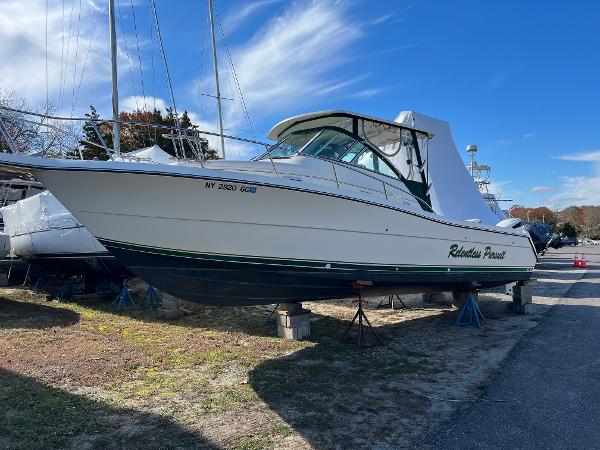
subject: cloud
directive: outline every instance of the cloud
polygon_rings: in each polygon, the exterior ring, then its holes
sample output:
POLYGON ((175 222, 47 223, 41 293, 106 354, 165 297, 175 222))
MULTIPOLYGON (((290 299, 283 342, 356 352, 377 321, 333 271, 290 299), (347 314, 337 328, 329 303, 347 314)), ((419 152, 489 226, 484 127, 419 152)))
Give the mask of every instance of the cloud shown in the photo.
POLYGON ((488 190, 490 193, 495 195, 498 199, 500 198, 502 194, 503 188, 511 184, 511 181, 499 181, 495 182, 490 182, 488 186, 488 190))
POLYGON ((128 96, 128 97, 121 99, 119 103, 119 109, 122 111, 133 111, 138 109, 145 110, 151 110, 155 108, 163 112, 166 110, 167 104, 165 100, 161 98, 157 98, 149 96, 144 97, 140 96, 128 96))
MULTIPOLYGON (((232 49, 232 57, 248 109, 254 120, 270 119, 283 111, 298 110, 335 92, 340 92, 369 75, 361 74, 347 80, 340 80, 334 76, 334 70, 348 63, 353 55, 352 48, 363 35, 361 24, 353 21, 347 14, 343 5, 326 2, 301 1, 290 5, 283 13, 275 16, 245 44, 232 49)), ((243 122, 239 115, 239 103, 224 102, 226 128, 238 128, 243 122)), ((214 92, 214 81, 211 75, 198 81, 196 88, 201 92, 214 92)), ((238 92, 233 92, 228 83, 222 82, 222 96, 239 98, 238 92)), ((231 70, 222 63, 221 73, 223 80, 232 78, 231 70)))
POLYGON ((555 208, 562 208, 574 205, 580 206, 585 205, 600 205, 600 176, 594 176, 588 177, 580 176, 578 177, 563 177, 562 180, 561 192, 549 199, 551 205, 555 208))
POLYGON ((538 133, 530 132, 532 133, 527 133, 523 134, 522 138, 524 139, 528 139, 537 137, 538 135, 538 133))
POLYGON ((563 155, 556 157, 556 159, 571 161, 586 162, 595 162, 600 163, 600 150, 591 151, 587 152, 573 154, 563 155))
POLYGON ((552 187, 548 186, 534 186, 529 190, 532 192, 536 193, 540 193, 552 191, 552 187))
POLYGON ((493 144, 502 145, 512 145, 513 143, 513 141, 505 139, 499 139, 492 142, 493 144))
POLYGON ((385 89, 381 88, 372 88, 370 89, 366 89, 358 91, 350 95, 351 97, 356 98, 370 98, 377 95, 383 91, 385 89))
POLYGON ((380 24, 385 22, 389 20, 394 17, 397 13, 390 13, 388 14, 382 15, 368 22, 368 25, 372 25, 371 26, 380 24))
POLYGON ((240 26, 255 13, 266 7, 274 4, 283 2, 283 0, 260 0, 258 1, 250 2, 236 12, 225 17, 223 27, 226 32, 231 33, 240 26))
MULTIPOLYGON (((47 21, 47 35, 48 43, 46 47, 46 0, 2 0, 0 11, 0 61, 0 80, 3 89, 13 92, 35 105, 46 101, 46 48, 48 63, 48 94, 50 102, 56 105, 62 115, 79 114, 83 105, 86 110, 90 96, 101 110, 106 104, 97 104, 99 100, 108 104, 110 96, 110 67, 108 49, 108 31, 105 25, 107 13, 105 3, 97 0, 65 0, 63 14, 63 2, 48 2, 47 21)), ((129 63, 123 49, 118 47, 119 74, 129 78, 129 63)), ((131 61, 134 68, 136 61, 131 61)))

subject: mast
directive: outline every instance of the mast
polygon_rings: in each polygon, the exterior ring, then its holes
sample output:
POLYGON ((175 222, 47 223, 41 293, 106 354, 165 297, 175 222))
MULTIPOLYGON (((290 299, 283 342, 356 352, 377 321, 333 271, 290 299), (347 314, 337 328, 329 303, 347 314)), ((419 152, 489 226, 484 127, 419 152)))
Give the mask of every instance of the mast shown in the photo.
POLYGON ((220 133, 221 146, 223 159, 225 159, 225 148, 223 131, 222 110, 220 90, 219 82, 218 67, 216 47, 216 43, 214 26, 213 13, 213 0, 208 0, 209 6, 209 12, 211 28, 212 39, 213 55, 213 59, 215 76, 216 86, 216 93, 218 108, 219 129, 220 133))
POLYGON ((120 126, 118 122, 119 118, 118 99, 117 72, 117 46, 115 22, 114 0, 109 0, 109 23, 110 45, 112 77, 112 101, 113 123, 113 132, 114 150, 116 155, 120 156, 120 126))

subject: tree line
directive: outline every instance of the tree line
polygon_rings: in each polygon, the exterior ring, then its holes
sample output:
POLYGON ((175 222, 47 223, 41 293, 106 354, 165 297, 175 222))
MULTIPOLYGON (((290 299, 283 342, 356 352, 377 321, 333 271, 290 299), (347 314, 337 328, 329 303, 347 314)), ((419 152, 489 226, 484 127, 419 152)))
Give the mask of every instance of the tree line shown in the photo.
MULTIPOLYGON (((102 121, 95 106, 90 106, 90 112, 84 116, 89 120, 83 122, 52 119, 47 117, 56 115, 57 109, 52 103, 32 106, 24 99, 9 91, 0 90, 0 106, 10 109, 2 109, 0 119, 8 137, 0 132, 0 151, 9 152, 19 152, 54 157, 63 156, 75 158, 107 160, 110 156, 105 149, 114 149, 112 125, 102 121), (25 114, 18 111, 28 111, 39 114, 39 116, 25 114)), ((176 156, 182 152, 189 157, 193 155, 191 143, 184 139, 176 142, 171 137, 165 136, 175 131, 164 128, 121 124, 120 147, 123 153, 157 145, 172 156, 176 156)), ((119 121, 142 123, 175 128, 177 122, 172 108, 166 108, 164 113, 158 109, 123 112, 119 113, 119 121)), ((204 139, 200 138, 198 142, 200 152, 205 159, 218 159, 218 152, 204 139)), ((187 130, 191 134, 199 129, 193 124, 186 110, 179 118, 179 128, 187 130)))
POLYGON ((580 237, 584 236, 593 239, 600 239, 600 206, 571 206, 561 210, 557 210, 553 211, 545 206, 534 208, 529 208, 517 205, 510 208, 510 216, 533 222, 544 222, 551 226, 557 233, 571 237, 580 237))

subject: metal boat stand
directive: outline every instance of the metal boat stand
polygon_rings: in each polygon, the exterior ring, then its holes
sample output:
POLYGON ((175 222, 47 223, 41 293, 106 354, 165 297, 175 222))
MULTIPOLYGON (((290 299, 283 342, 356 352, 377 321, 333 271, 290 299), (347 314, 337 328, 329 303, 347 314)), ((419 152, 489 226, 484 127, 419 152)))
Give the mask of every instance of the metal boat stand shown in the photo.
POLYGON ((151 309, 160 306, 161 302, 161 298, 159 294, 156 289, 152 286, 148 284, 148 288, 146 292, 140 305, 140 309, 151 309))
POLYGON ((467 298, 464 304, 460 309, 454 324, 456 326, 464 326, 469 325, 477 327, 475 328, 480 328, 481 322, 487 321, 475 301, 471 291, 467 292, 467 298))
POLYGON ((342 338, 345 339, 348 333, 358 318, 358 332, 357 343, 358 347, 363 347, 365 343, 365 333, 364 328, 366 328, 363 322, 363 319, 369 329, 373 335, 378 345, 382 345, 382 342, 372 326, 369 321, 364 311, 363 306, 362 290, 363 285, 355 284, 354 286, 358 288, 358 300, 354 301, 358 303, 358 309, 351 322, 347 327, 344 333, 342 338))
POLYGON ((57 297, 58 301, 67 301, 71 300, 73 292, 73 290, 72 285, 70 280, 67 280, 61 289, 57 297))
POLYGON ((380 309, 389 308, 393 310, 398 309, 408 309, 407 305, 404 303, 400 296, 396 294, 392 294, 387 296, 382 299, 376 309, 380 309), (400 303, 402 305, 398 308, 395 307, 395 300, 398 300, 400 303), (396 297, 396 299, 393 298, 396 297))
POLYGON ((123 311, 128 307, 132 310, 136 310, 138 308, 132 298, 130 291, 127 286, 123 285, 121 289, 120 293, 113 301, 110 306, 112 311, 118 312, 123 311))

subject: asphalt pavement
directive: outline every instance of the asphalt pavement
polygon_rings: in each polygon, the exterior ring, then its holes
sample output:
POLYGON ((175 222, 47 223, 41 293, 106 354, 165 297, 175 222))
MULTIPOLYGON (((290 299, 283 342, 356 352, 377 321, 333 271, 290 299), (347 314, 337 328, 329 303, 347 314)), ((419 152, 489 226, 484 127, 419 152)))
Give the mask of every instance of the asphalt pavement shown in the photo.
MULTIPOLYGON (((600 247, 578 247, 577 251, 584 250, 589 267, 583 278, 575 282, 561 302, 550 309, 543 317, 538 326, 517 345, 506 362, 494 377, 481 399, 430 434, 424 443, 425 447, 449 449, 489 448, 498 449, 555 449, 570 448, 577 449, 600 448, 600 247)), ((561 254, 573 253, 574 249, 564 249, 561 254)))

